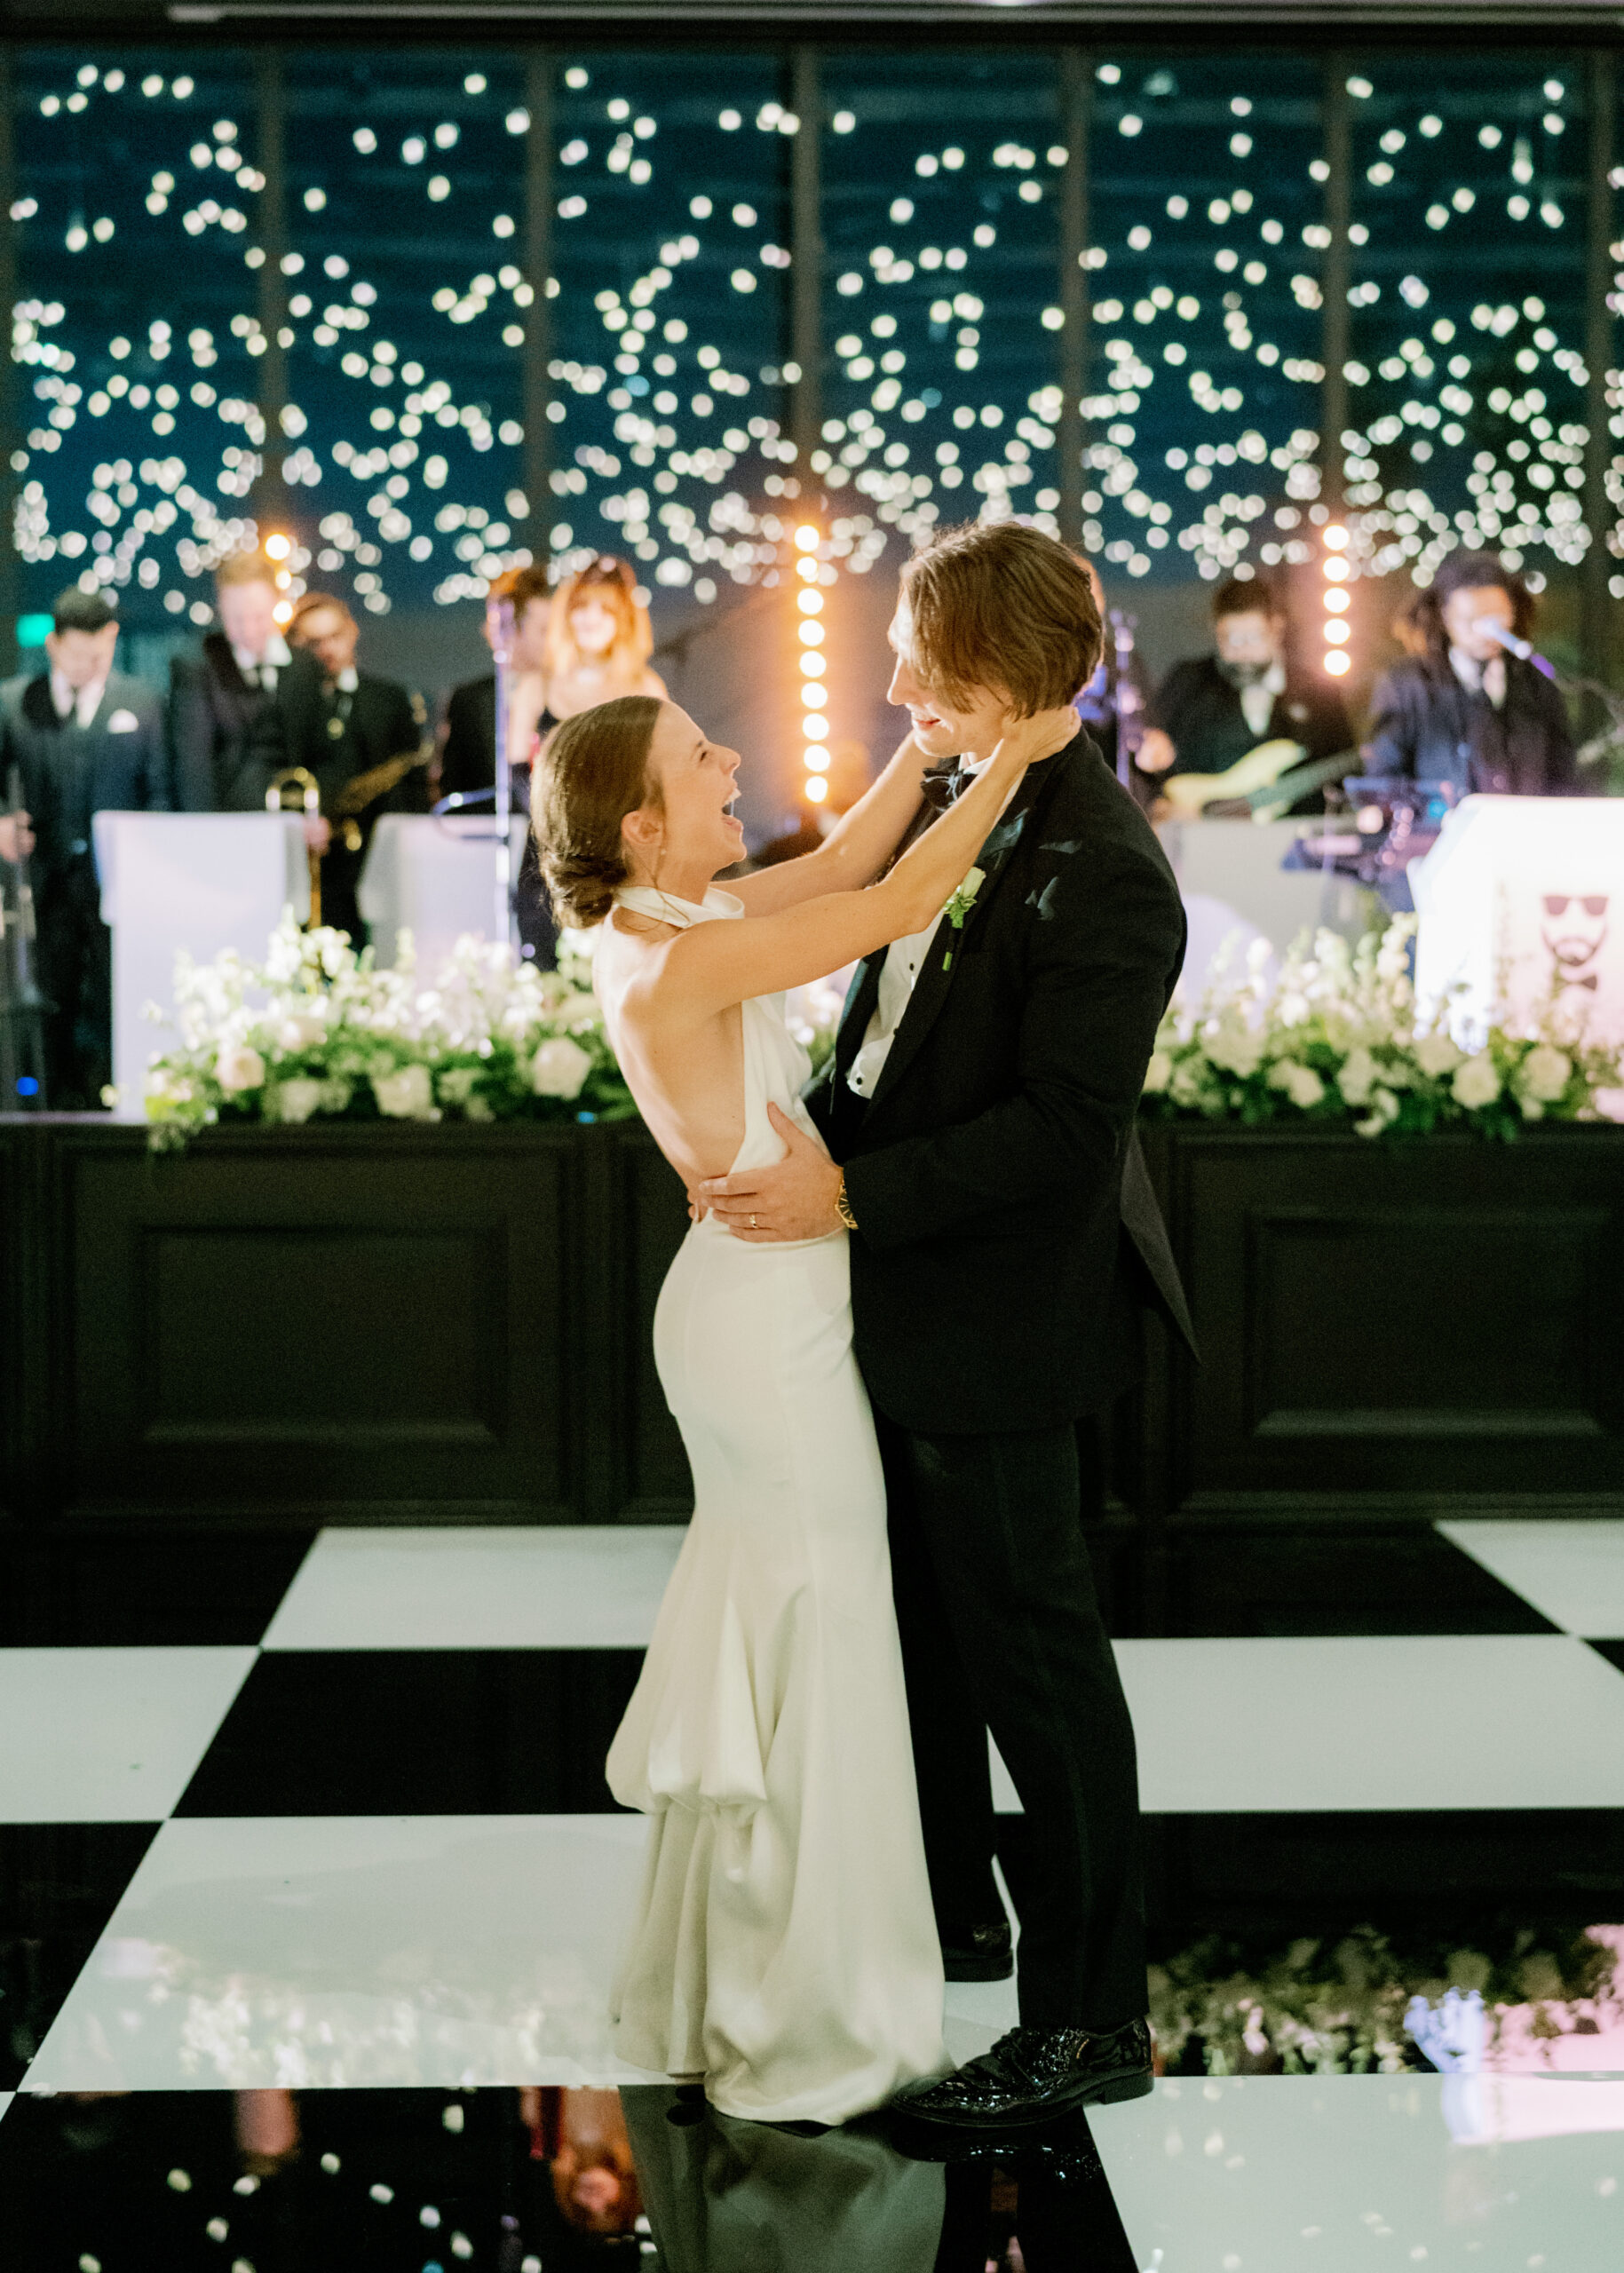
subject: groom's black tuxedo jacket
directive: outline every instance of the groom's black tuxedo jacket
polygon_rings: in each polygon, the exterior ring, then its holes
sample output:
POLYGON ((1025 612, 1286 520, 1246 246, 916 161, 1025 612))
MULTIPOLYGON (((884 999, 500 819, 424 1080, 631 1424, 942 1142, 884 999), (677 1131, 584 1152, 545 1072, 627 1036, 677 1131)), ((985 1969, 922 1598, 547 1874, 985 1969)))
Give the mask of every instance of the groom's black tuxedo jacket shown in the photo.
POLYGON ((809 1091, 808 1104, 845 1176, 859 1230, 850 1243, 855 1349, 875 1406, 894 1422, 923 1434, 965 1434, 1053 1427, 1100 1406, 1132 1375, 1123 1361, 1135 1301, 1156 1301, 1188 1339, 1183 1293, 1133 1130, 1153 1036, 1182 966, 1186 925, 1172 872, 1150 825, 1081 733, 1061 753, 1030 768, 978 859, 985 877, 960 932, 943 920, 869 1103, 852 1096, 845 1077, 875 1009, 883 951, 864 961, 852 981, 836 1052, 809 1091))

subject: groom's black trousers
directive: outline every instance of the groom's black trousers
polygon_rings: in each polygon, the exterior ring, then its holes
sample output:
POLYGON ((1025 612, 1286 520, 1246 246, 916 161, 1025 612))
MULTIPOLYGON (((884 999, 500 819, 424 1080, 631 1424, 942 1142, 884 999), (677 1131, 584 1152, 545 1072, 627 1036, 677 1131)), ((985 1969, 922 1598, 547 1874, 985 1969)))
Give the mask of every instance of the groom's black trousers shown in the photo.
POLYGON ((875 1414, 889 1496, 891 1557, 928 1867, 942 1938, 957 1942, 1002 1912, 992 1873, 994 1820, 986 1734, 990 1728, 1025 1809, 1025 1867, 1019 1894, 1018 2008, 1023 2024, 1107 2031, 1144 2015, 1147 2005, 1142 1873, 1133 1730, 1109 1639, 1099 1612, 1082 1526, 1077 1436, 1072 1426, 982 1436, 920 1436, 875 1414))

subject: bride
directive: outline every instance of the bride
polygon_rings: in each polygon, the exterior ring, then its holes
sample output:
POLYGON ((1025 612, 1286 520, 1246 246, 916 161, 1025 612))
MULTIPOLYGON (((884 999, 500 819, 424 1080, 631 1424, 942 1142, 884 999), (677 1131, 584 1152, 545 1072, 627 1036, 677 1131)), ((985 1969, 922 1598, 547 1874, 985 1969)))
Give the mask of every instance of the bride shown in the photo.
MULTIPOLYGON (((943 1974, 923 1856, 889 1570, 884 1489, 868 1405, 852 1351, 846 1235, 756 1245, 703 1218, 694 1223, 664 1283, 654 1323, 658 1372, 693 1467, 696 1505, 637 1688, 608 1758, 614 1797, 654 1818, 638 1913, 612 2000, 617 2050, 642 2069, 697 2079, 728 2116, 835 2124, 949 2066, 942 2040, 943 1974)), ((944 910, 1037 748, 1011 733, 959 799, 875 883, 919 807, 923 756, 911 738, 818 851, 718 891, 712 879, 741 859, 743 829, 732 812, 739 760, 671 703, 636 695, 566 720, 546 750, 534 807, 542 864, 560 923, 603 926, 595 980, 623 1073, 661 1149, 691 1192, 703 1177, 779 1159, 788 1123, 817 1140, 799 1097, 808 1062, 784 1024, 781 994, 923 929, 944 910)))

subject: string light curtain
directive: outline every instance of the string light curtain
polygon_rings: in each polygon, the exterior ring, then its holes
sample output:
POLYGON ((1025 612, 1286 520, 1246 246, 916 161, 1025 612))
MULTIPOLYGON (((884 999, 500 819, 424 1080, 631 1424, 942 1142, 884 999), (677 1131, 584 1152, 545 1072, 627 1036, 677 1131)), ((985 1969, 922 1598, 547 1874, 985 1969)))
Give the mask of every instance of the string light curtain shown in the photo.
POLYGON ((1350 52, 1329 91, 1347 113, 1350 242, 1330 243, 1327 63, 1320 53, 1135 51, 1087 51, 1086 319, 1065 333, 1063 188, 1075 126, 1057 53, 1034 47, 822 51, 813 116, 795 112, 796 65, 783 49, 548 51, 543 116, 524 51, 360 51, 264 55, 23 49, 15 57, 18 424, 11 465, 25 609, 77 576, 113 585, 131 624, 184 630, 207 615, 214 561, 274 514, 290 529, 289 592, 314 581, 376 614, 470 603, 499 570, 539 554, 566 566, 606 545, 632 556, 646 583, 708 606, 731 585, 792 579, 793 530, 816 512, 821 567, 862 575, 941 519, 1014 511, 1060 527, 1062 370, 1081 351, 1081 534, 1111 580, 1154 582, 1301 567, 1318 591, 1326 523, 1345 518, 1351 582, 1426 575, 1453 542, 1501 545, 1537 581, 1573 582, 1599 544, 1616 551, 1618 381, 1596 307, 1589 66, 1563 51, 1350 52), (817 425, 794 457, 790 187, 796 137, 816 134, 820 173, 822 367, 817 425), (1324 370, 1327 289, 1349 299, 1341 395, 1324 370), (543 277, 526 252, 551 241, 543 277))

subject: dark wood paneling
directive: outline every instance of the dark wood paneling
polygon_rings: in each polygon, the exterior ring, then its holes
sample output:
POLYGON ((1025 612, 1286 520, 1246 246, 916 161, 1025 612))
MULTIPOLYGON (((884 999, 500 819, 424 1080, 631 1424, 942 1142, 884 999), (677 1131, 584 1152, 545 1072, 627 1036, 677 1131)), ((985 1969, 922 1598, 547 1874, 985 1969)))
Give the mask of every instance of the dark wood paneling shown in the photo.
POLYGON ((1266 1132, 1175 1131, 1161 1163, 1204 1362, 1176 1397, 1174 1501, 1192 1510, 1251 1505, 1272 1497, 1322 1506, 1470 1495, 1616 1493, 1624 1487, 1624 1131, 1588 1129, 1534 1134, 1509 1147, 1446 1136, 1406 1145, 1266 1132))
MULTIPOLYGON (((212 1131, 181 1157, 150 1158, 140 1130, 88 1118, 0 1121, 0 1494, 11 1523, 200 1522, 681 1520, 692 1503, 685 1458, 657 1382, 651 1330, 659 1288, 686 1225, 682 1190, 641 1128, 348 1126, 212 1131)), ((1220 1520, 1276 1523, 1308 1537, 1416 1522, 1451 1508, 1593 1508, 1624 1497, 1624 1130, 1536 1132, 1512 1147, 1445 1136, 1406 1146, 1327 1136, 1165 1126, 1147 1131, 1147 1152, 1185 1276, 1205 1360, 1199 1369, 1154 1327, 1147 1382, 1118 1415, 1109 1454, 1110 1588, 1117 1631, 1179 1631, 1192 1613, 1179 1536, 1220 1520)))
POLYGON ((65 1512, 133 1508, 253 1509, 299 1517, 342 1509, 347 1521, 432 1508, 440 1519, 578 1520, 579 1485, 570 1458, 572 1268, 579 1146, 549 1133, 404 1129, 221 1132, 180 1159, 151 1160, 121 1131, 73 1132, 59 1142, 58 1189, 71 1297, 65 1512))

